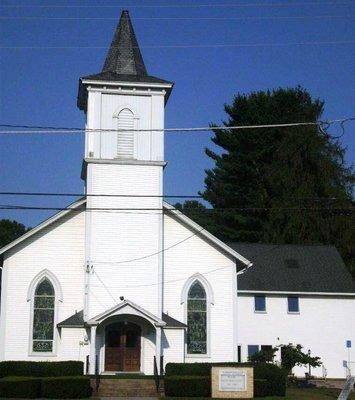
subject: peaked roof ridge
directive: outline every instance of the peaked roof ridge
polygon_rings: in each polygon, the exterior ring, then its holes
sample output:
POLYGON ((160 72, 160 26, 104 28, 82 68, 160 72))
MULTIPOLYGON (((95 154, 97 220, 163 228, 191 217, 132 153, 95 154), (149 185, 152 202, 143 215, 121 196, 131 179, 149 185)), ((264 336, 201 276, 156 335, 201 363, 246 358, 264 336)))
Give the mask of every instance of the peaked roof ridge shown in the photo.
POLYGON ((131 21, 128 10, 123 10, 108 52, 105 61, 102 72, 113 72, 119 74, 123 74, 141 76, 147 76, 147 72, 131 21))

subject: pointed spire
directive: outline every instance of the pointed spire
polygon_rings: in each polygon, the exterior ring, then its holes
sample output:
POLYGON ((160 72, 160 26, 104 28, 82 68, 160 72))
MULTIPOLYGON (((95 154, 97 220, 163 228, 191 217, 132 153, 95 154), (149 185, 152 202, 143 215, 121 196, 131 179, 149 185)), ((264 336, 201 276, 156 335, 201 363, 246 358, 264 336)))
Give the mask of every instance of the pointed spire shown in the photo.
POLYGON ((147 76, 147 72, 138 44, 130 18, 128 11, 124 10, 121 15, 120 20, 118 24, 109 50, 104 64, 102 72, 113 72, 119 74, 126 75, 147 76))

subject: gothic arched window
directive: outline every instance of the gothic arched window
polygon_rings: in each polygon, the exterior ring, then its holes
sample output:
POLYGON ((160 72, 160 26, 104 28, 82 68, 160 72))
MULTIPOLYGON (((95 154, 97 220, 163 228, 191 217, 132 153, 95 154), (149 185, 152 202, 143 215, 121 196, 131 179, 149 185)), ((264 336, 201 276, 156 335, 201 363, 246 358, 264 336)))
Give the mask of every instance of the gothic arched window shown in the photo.
POLYGON ((134 128, 134 115, 132 111, 127 108, 123 108, 119 113, 117 117, 118 119, 118 130, 119 130, 117 138, 117 156, 120 158, 134 158, 134 132, 132 131, 134 128), (128 131, 124 131, 125 128, 128 131))
POLYGON ((187 332, 187 354, 207 354, 207 303, 206 292, 202 284, 197 280, 195 280, 190 287, 187 297, 187 323, 188 327, 187 332))
POLYGON ((38 283, 34 293, 33 316, 32 343, 32 352, 53 352, 54 329, 55 311, 55 291, 53 286, 49 279, 46 277, 38 283))

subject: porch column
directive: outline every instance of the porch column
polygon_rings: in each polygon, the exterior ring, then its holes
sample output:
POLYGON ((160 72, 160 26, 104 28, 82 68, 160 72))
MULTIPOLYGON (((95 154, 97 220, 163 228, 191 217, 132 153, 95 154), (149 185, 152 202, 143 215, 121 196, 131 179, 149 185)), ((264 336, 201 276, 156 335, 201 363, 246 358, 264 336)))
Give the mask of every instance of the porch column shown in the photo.
POLYGON ((92 375, 94 375, 96 370, 96 330, 97 326, 96 325, 92 325, 91 327, 90 334, 90 352, 89 363, 90 361, 89 368, 89 373, 92 375))
POLYGON ((155 357, 156 355, 156 359, 158 374, 159 374, 163 371, 160 371, 160 367, 161 349, 161 332, 162 328, 159 326, 157 326, 156 329, 156 352, 155 357))

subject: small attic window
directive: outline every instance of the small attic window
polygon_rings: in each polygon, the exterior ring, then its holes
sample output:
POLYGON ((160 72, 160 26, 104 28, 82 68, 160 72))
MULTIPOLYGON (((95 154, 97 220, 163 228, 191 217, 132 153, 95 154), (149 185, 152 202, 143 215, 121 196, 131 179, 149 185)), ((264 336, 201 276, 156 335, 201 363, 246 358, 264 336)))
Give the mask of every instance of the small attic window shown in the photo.
POLYGON ((287 268, 294 269, 296 269, 300 267, 298 260, 297 260, 293 258, 288 258, 290 259, 285 259, 285 263, 287 268))

